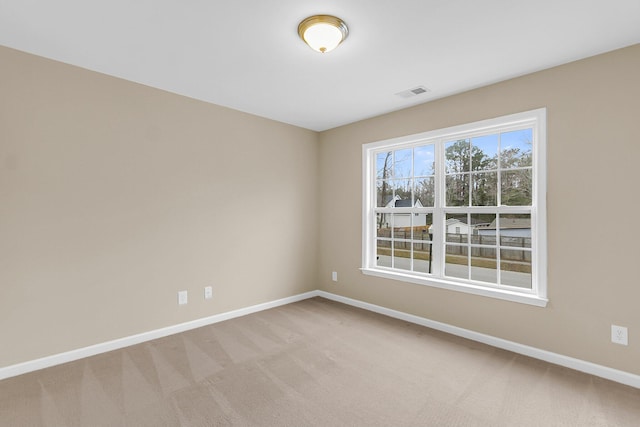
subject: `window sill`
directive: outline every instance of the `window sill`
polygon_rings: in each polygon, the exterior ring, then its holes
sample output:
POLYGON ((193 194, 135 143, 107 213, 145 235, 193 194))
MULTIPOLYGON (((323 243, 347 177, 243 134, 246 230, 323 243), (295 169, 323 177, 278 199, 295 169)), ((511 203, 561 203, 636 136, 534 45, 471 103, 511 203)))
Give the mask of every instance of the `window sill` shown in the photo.
POLYGON ((373 276, 439 288, 499 299, 541 307, 546 307, 548 302, 548 298, 543 298, 534 294, 529 294, 500 289, 495 289, 468 284, 458 283, 436 278, 423 278, 401 273, 372 268, 361 268, 362 274, 373 276))

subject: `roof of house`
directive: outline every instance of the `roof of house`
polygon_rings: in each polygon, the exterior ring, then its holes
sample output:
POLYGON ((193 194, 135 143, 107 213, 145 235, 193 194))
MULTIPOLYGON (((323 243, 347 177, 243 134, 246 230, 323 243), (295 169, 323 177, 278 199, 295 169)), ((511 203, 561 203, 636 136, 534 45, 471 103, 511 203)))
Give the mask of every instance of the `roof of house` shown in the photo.
POLYGON ((467 225, 467 224, 463 222, 456 218, 450 218, 446 220, 446 224, 447 226, 457 224, 462 224, 467 225))
POLYGON ((411 203, 411 199, 401 199, 398 195, 392 196, 394 197, 388 196, 385 199, 385 207, 390 207, 393 201, 393 207, 421 207, 423 206, 420 200, 416 199, 414 204, 411 203))

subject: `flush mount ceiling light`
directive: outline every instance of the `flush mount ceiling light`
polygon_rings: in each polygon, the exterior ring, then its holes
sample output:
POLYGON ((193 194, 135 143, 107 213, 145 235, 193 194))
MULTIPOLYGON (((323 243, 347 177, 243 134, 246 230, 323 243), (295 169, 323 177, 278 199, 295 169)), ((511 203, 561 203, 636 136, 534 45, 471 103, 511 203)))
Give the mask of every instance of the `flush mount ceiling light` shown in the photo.
POLYGON ((319 52, 324 53, 328 52, 332 50, 345 40, 348 34, 348 29, 344 21, 334 16, 326 15, 314 15, 303 20, 298 27, 298 33, 302 40, 313 49, 319 52))

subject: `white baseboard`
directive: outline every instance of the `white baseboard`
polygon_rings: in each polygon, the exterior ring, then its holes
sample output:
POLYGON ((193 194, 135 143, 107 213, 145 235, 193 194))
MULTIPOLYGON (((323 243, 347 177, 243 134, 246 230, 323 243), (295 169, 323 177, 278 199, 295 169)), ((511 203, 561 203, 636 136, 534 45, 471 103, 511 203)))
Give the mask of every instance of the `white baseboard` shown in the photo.
POLYGON ((0 380, 49 367, 156 339, 238 317, 318 296, 370 311, 427 327, 517 353, 590 374, 640 389, 640 376, 589 362, 487 335, 391 309, 319 290, 316 290, 281 299, 195 320, 82 348, 22 363, 0 368, 0 380))
POLYGON ((487 335, 439 322, 372 304, 322 291, 317 291, 318 296, 335 301, 381 314, 434 329, 506 350, 593 375, 640 389, 640 375, 634 374, 574 358, 487 335))
POLYGON ((220 314, 134 335, 82 348, 0 368, 0 380, 49 367, 69 362, 137 344, 223 321, 287 304, 318 296, 318 290, 305 293, 220 314))

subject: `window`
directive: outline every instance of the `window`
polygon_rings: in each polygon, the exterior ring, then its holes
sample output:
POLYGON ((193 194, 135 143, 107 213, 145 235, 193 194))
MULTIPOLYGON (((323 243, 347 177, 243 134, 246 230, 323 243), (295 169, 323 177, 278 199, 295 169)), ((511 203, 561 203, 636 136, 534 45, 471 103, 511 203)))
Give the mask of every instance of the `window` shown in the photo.
POLYGON ((363 145, 363 273, 367 274, 542 306, 546 306, 546 206, 545 159, 546 109, 532 111, 406 137, 371 143, 363 145))

